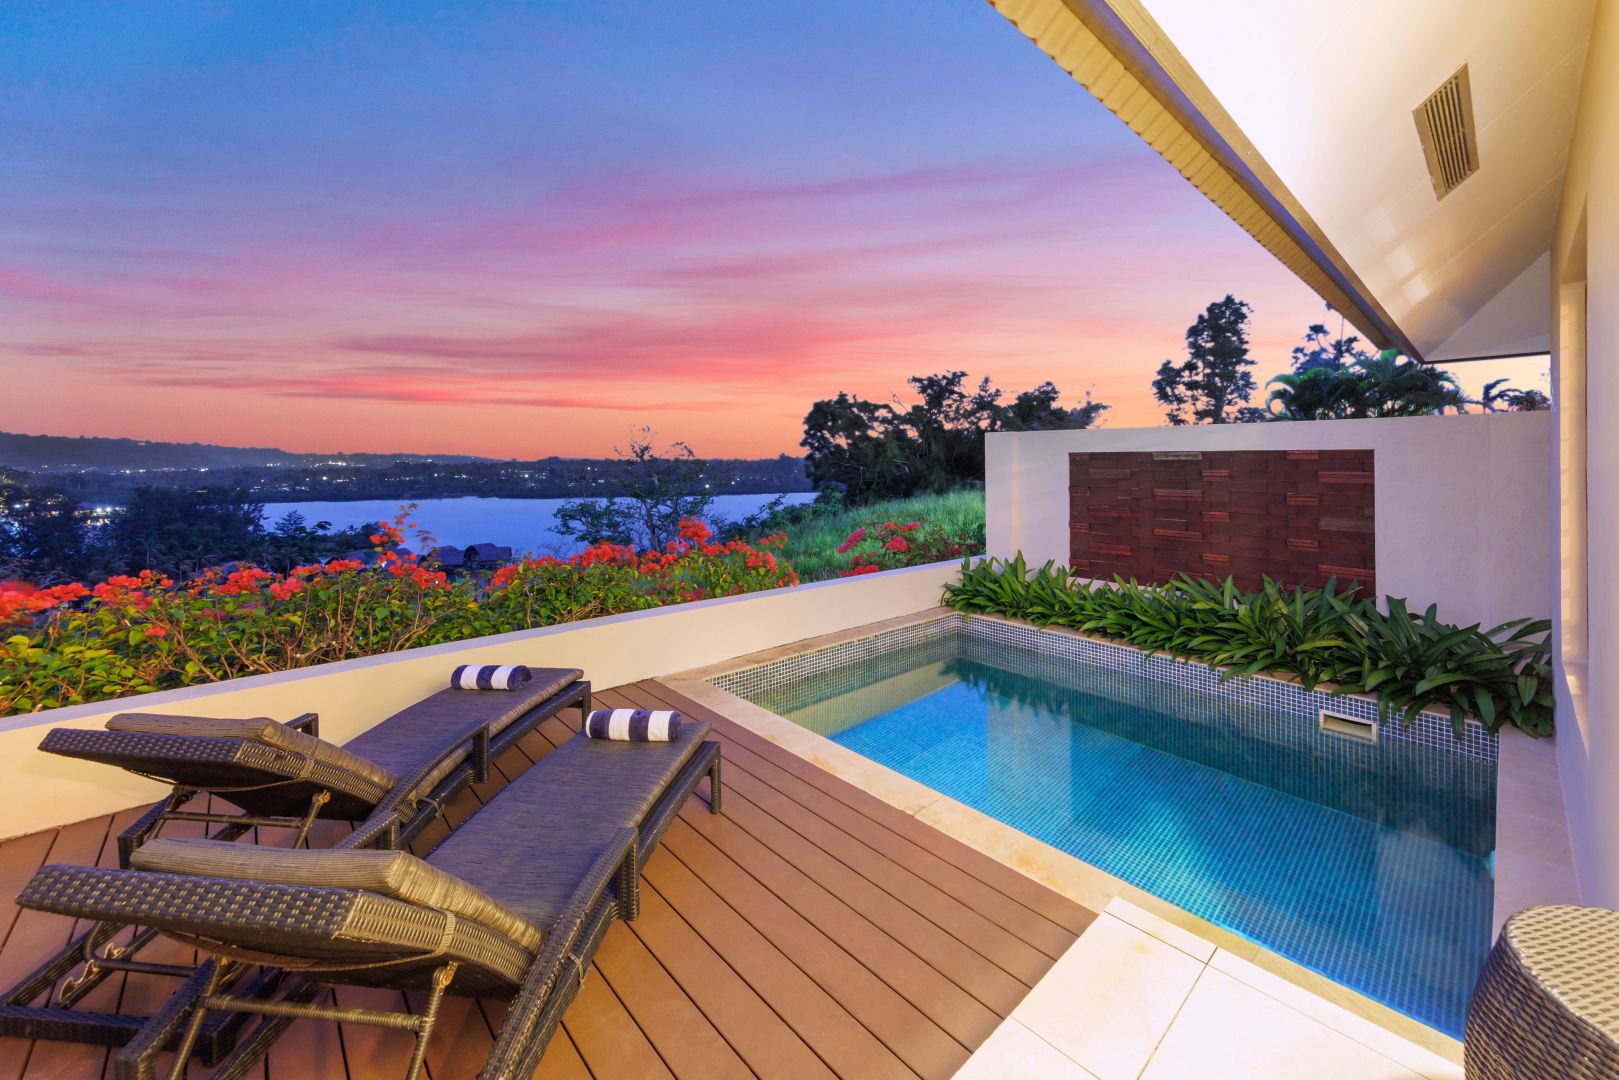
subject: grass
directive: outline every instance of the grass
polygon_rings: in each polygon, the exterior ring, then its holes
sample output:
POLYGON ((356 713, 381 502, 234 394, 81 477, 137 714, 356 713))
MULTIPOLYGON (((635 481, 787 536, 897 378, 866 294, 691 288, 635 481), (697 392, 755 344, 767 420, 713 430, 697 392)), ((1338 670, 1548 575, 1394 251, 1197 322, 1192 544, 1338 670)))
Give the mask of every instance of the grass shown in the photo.
POLYGON ((952 533, 976 535, 981 538, 985 527, 985 504, 982 490, 965 490, 935 495, 926 495, 816 513, 812 520, 782 526, 789 539, 780 556, 798 572, 801 581, 806 582, 835 578, 849 566, 848 556, 838 554, 836 549, 854 529, 887 521, 933 523, 952 533))

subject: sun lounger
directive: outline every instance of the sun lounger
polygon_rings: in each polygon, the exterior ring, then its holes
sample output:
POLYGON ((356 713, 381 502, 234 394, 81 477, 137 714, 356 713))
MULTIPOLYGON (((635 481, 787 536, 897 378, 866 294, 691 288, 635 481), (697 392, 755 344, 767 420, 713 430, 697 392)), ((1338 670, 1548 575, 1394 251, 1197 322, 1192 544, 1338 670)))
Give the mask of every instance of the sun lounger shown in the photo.
POLYGON ((425 859, 365 846, 386 833, 386 823, 370 821, 335 848, 317 851, 266 848, 217 842, 162 839, 143 845, 129 870, 50 866, 41 869, 17 899, 25 907, 100 921, 141 923, 214 956, 113 1058, 120 1080, 155 1077, 156 1057, 167 1047, 177 1050, 174 1075, 182 1075, 210 1013, 258 1017, 257 1026, 219 1062, 219 1076, 240 1076, 294 1018, 313 1017, 411 1030, 418 1040, 408 1077, 417 1077, 444 993, 506 998, 512 1001, 480 1076, 488 1080, 530 1077, 612 919, 638 916, 639 868, 683 804, 706 775, 712 812, 720 809, 719 745, 704 740, 708 725, 688 722, 670 742, 614 742, 575 735, 507 786, 425 859), (315 1004, 323 987, 355 985, 427 990, 426 1007, 411 1015, 315 1004), (273 987, 238 991, 257 964, 278 969, 273 987))
POLYGON ((316 718, 311 714, 285 724, 262 718, 244 720, 146 714, 119 714, 103 730, 60 728, 50 731, 39 747, 49 753, 108 764, 171 783, 174 790, 120 837, 120 862, 127 866, 129 854, 167 822, 177 820, 222 822, 237 836, 254 826, 277 825, 297 829, 300 843, 316 817, 355 821, 396 809, 400 827, 393 846, 406 844, 469 782, 487 777, 489 760, 563 709, 578 706, 582 716, 590 710, 590 688, 578 669, 532 669, 533 679, 512 691, 441 690, 395 714, 340 746, 318 739, 316 718), (198 792, 214 793, 242 810, 238 813, 184 809, 198 792))
MULTIPOLYGON (((591 709, 591 688, 577 669, 532 669, 530 680, 512 691, 441 690, 402 710, 340 747, 318 738, 313 715, 285 725, 272 721, 121 714, 104 729, 55 729, 41 744, 49 752, 111 764, 173 783, 173 791, 119 836, 120 864, 128 867, 137 849, 173 820, 223 823, 213 838, 232 841, 260 824, 296 828, 294 847, 302 844, 315 817, 367 822, 366 844, 401 849, 432 822, 447 803, 469 784, 489 779, 491 761, 561 710, 578 706, 582 719, 591 709), (186 808, 197 792, 210 792, 241 807, 240 813, 186 808)), ((90 1011, 75 1007, 114 971, 189 977, 191 968, 152 963, 137 956, 157 935, 144 925, 130 938, 119 938, 131 923, 112 920, 93 923, 0 996, 0 1034, 117 1046, 128 1040, 147 1018, 90 1011)), ((206 1032, 209 1047, 229 1040, 231 1029, 217 1024, 206 1032)))

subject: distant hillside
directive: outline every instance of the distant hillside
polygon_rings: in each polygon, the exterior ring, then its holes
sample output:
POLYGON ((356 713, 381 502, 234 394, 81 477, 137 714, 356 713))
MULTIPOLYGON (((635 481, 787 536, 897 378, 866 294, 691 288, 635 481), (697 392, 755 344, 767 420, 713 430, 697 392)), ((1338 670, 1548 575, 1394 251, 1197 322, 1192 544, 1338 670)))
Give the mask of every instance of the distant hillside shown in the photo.
POLYGON ((218 469, 264 466, 306 466, 339 461, 351 464, 370 465, 398 462, 430 462, 458 463, 492 460, 466 455, 378 454, 356 453, 295 453, 273 448, 232 447, 199 443, 173 443, 120 438, 35 435, 0 432, 0 465, 34 472, 96 470, 100 471, 218 469))

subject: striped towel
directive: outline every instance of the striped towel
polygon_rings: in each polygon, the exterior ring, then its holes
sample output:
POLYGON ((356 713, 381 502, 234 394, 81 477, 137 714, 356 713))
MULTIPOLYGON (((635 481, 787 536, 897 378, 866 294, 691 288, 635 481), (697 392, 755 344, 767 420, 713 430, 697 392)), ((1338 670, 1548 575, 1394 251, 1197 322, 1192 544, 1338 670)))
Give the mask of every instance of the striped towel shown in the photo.
POLYGON ((451 688, 471 690, 514 690, 530 680, 532 674, 525 665, 461 665, 454 670, 450 683, 451 688))
POLYGON ((669 710, 597 709, 589 714, 583 729, 588 738, 621 741, 650 741, 667 742, 678 738, 682 723, 681 713, 669 710))

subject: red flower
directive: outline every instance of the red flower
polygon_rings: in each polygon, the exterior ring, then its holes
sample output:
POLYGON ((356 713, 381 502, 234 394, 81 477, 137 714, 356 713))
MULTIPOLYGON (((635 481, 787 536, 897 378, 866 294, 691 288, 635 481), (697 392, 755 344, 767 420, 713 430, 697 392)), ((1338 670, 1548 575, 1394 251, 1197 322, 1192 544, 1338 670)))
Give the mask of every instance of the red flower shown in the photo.
POLYGON ((679 535, 681 539, 694 543, 702 543, 711 539, 713 535, 712 530, 701 520, 693 518, 682 518, 679 523, 679 535))
POLYGON ((151 625, 146 628, 145 632, 145 636, 149 638, 162 638, 166 637, 168 632, 165 627, 158 625, 151 625))
POLYGON ((269 592, 275 599, 285 601, 303 591, 305 584, 300 578, 290 578, 284 581, 275 583, 269 586, 269 592))
POLYGON ((884 545, 888 551, 898 553, 902 553, 908 550, 909 546, 906 540, 899 536, 894 536, 884 545))

